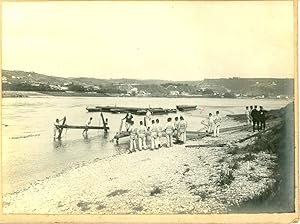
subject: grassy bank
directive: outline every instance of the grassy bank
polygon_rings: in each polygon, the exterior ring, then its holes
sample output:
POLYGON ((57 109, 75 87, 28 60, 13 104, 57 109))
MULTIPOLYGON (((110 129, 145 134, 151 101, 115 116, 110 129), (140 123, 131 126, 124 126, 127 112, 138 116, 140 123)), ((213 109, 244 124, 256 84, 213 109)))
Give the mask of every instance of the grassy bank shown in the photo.
MULTIPOLYGON (((274 125, 270 130, 260 135, 258 135, 253 144, 246 146, 239 150, 249 153, 249 155, 253 155, 259 152, 264 152, 276 155, 276 159, 275 162, 276 166, 272 167, 273 171, 272 177, 276 182, 272 185, 267 187, 263 193, 244 203, 241 206, 232 208, 233 211, 238 212, 293 212, 294 210, 294 165, 294 122, 294 106, 292 102, 284 108, 277 110, 268 111, 267 121, 269 125, 274 125)), ((243 116, 239 115, 237 116, 232 116, 232 118, 241 121, 243 116)))

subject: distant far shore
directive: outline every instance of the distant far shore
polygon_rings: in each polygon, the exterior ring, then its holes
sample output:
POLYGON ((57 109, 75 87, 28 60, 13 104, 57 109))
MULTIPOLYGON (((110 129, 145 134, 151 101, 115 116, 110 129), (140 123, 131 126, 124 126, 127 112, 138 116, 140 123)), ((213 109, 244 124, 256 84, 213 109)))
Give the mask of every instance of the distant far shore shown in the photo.
MULTIPOLYGON (((138 96, 125 96, 118 94, 108 94, 92 92, 74 92, 70 91, 66 92, 58 91, 26 91, 2 91, 2 97, 5 98, 16 98, 37 97, 55 96, 72 97, 124 97, 128 98, 132 97, 151 98, 161 97, 170 98, 221 98, 223 97, 215 96, 211 96, 189 95, 182 95, 176 96, 166 95, 138 96)), ((250 98, 263 99, 292 99, 290 98, 278 98, 274 96, 266 97, 263 98, 258 96, 245 96, 241 97, 236 97, 228 98, 224 97, 222 98, 229 99, 246 99, 250 98)))

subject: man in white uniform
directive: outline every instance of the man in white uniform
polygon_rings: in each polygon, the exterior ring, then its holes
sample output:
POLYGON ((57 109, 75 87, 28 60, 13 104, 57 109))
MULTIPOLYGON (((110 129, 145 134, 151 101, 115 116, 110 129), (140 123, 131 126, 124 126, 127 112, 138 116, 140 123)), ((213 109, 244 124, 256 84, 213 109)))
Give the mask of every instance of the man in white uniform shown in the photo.
POLYGON ((145 149, 145 150, 147 149, 146 140, 146 133, 147 129, 146 126, 143 125, 143 121, 140 121, 140 125, 137 131, 138 138, 138 142, 139 150, 145 149))
POLYGON ((134 121, 131 121, 131 124, 128 131, 129 131, 130 135, 130 148, 128 153, 130 153, 135 152, 137 147, 136 144, 137 133, 137 129, 134 125, 134 121))
POLYGON ((170 118, 167 119, 167 124, 166 124, 164 129, 166 134, 167 140, 167 147, 173 146, 173 138, 174 126, 172 122, 172 119, 170 118))
POLYGON ((216 115, 214 119, 214 126, 215 124, 214 131, 214 137, 218 137, 219 135, 220 126, 222 121, 222 120, 219 114, 219 111, 216 111, 216 115))
POLYGON ((246 106, 245 114, 246 116, 248 126, 249 125, 251 125, 251 118, 250 111, 248 106, 246 106))
POLYGON ((145 119, 146 124, 145 124, 147 128, 151 126, 151 115, 152 115, 149 109, 148 111, 147 109, 145 119))
POLYGON ((186 137, 187 123, 182 116, 180 116, 180 120, 178 125, 178 129, 179 141, 181 141, 181 143, 186 143, 186 137))
POLYGON ((86 134, 87 136, 88 128, 91 124, 93 118, 91 116, 88 121, 87 121, 85 125, 87 127, 83 130, 82 134, 86 134))
POLYGON ((150 128, 151 138, 151 149, 157 149, 158 147, 158 143, 157 139, 158 135, 158 130, 157 126, 154 119, 153 121, 152 119, 152 124, 150 128))

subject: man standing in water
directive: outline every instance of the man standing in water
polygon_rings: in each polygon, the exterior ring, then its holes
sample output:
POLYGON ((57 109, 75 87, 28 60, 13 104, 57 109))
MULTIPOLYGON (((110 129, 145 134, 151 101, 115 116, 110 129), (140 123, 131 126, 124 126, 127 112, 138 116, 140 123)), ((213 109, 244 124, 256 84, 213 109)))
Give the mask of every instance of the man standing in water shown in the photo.
POLYGON ((82 134, 84 135, 85 133, 87 136, 88 128, 91 124, 93 118, 91 116, 88 121, 87 121, 85 125, 87 127, 83 130, 82 134))
POLYGON ((55 123, 54 124, 54 141, 56 138, 56 133, 59 133, 60 128, 58 127, 59 123, 59 119, 56 119, 55 123))

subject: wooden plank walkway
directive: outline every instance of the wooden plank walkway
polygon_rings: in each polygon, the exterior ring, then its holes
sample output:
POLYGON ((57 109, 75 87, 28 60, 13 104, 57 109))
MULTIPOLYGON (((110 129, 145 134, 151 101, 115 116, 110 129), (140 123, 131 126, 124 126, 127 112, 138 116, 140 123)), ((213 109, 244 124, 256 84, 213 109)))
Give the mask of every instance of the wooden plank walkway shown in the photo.
POLYGON ((62 128, 63 130, 63 128, 72 129, 102 129, 106 130, 104 129, 109 129, 109 127, 97 126, 90 126, 80 125, 82 126, 78 125, 57 125, 58 128, 62 128))
POLYGON ((81 129, 85 130, 94 129, 103 129, 106 134, 110 128, 109 128, 108 124, 108 120, 107 118, 105 119, 103 114, 101 111, 100 116, 102 120, 103 126, 96 126, 78 125, 67 125, 66 122, 66 117, 63 118, 63 120, 62 124, 58 125, 55 125, 58 130, 58 135, 57 139, 61 139, 62 137, 63 128, 64 129, 81 129))

